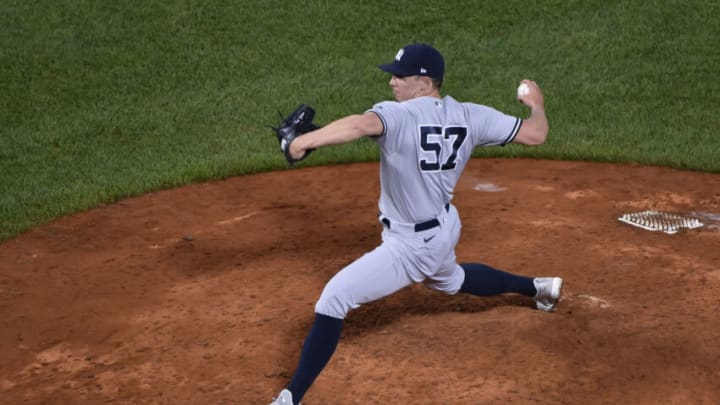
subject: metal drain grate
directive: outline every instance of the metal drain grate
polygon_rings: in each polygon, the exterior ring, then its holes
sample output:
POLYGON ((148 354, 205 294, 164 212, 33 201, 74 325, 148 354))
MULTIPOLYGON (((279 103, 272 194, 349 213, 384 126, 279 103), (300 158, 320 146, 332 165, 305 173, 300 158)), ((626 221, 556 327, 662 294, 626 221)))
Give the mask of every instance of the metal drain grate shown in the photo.
POLYGON ((661 231, 669 234, 673 234, 677 233, 679 229, 683 228, 692 229, 702 227, 704 224, 696 218, 688 217, 670 213, 651 210, 641 212, 625 214, 618 218, 618 220, 637 227, 652 231, 661 231))

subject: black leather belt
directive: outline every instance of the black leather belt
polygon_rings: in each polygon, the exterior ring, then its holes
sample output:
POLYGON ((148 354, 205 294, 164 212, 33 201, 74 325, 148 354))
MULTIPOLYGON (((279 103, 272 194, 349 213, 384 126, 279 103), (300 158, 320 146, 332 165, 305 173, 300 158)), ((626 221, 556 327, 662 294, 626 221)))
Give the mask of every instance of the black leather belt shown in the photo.
MULTIPOLYGON (((440 225, 440 223, 438 219, 435 218, 430 220, 423 222, 415 224, 414 227, 415 232, 420 232, 426 230, 431 229, 440 225)), ((385 217, 380 220, 384 224, 389 228, 391 228, 391 221, 385 217)), ((445 210, 449 212, 449 203, 444 206, 445 210)))

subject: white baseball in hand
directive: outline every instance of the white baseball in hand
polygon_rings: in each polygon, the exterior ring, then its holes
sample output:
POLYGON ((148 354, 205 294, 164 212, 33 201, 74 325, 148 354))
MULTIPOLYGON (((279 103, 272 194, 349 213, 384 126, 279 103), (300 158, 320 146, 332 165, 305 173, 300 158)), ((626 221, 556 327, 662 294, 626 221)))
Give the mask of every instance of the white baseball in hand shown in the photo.
POLYGON ((530 91, 530 87, 525 83, 521 83, 517 89, 517 96, 520 97, 527 95, 530 91))

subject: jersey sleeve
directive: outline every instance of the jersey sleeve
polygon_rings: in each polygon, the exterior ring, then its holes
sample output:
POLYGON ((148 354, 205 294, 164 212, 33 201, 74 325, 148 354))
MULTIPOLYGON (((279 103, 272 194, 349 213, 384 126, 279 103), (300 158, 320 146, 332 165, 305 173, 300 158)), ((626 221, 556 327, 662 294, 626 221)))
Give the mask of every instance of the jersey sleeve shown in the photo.
POLYGON ((503 146, 513 141, 516 137, 521 127, 523 120, 517 117, 503 113, 493 108, 482 105, 468 103, 464 106, 468 115, 467 120, 470 125, 474 146, 503 146))
POLYGON ((398 141, 391 136, 389 138, 388 134, 398 134, 402 124, 401 120, 403 116, 402 112, 403 108, 400 103, 391 101, 384 101, 376 104, 366 112, 376 113, 383 125, 383 134, 371 138, 383 148, 388 149, 393 149, 393 143, 398 141))

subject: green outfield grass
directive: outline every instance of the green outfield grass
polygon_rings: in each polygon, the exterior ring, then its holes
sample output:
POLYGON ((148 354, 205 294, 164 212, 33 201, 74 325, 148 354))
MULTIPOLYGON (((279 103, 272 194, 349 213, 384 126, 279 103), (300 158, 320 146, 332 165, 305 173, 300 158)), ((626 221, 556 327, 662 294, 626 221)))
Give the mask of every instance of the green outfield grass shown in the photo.
MULTIPOLYGON (((0 5, 0 241, 54 218, 148 191, 211 179, 285 168, 268 125, 303 101, 315 106, 319 123, 364 110, 376 102, 390 98, 386 75, 374 67, 391 59, 400 46, 413 41, 431 42, 445 54, 447 69, 444 92, 464 101, 476 101, 523 117, 527 112, 513 96, 519 79, 535 79, 543 89, 552 132, 546 145, 532 149, 512 146, 478 151, 477 156, 513 156, 641 163, 720 173, 719 69, 720 1, 454 1, 438 2, 404 1, 137 1, 1 0, 0 5)), ((377 150, 369 141, 317 151, 305 166, 378 159, 377 150)))

